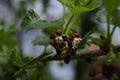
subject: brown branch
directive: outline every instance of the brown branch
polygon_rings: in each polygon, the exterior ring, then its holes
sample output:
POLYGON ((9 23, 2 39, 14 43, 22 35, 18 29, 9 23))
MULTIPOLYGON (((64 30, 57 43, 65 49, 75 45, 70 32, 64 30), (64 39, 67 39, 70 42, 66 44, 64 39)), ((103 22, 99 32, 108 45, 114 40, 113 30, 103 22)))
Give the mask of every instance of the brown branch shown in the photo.
MULTIPOLYGON (((70 59, 82 59, 94 57, 102 56, 107 54, 109 53, 102 50, 97 50, 95 51, 91 51, 85 52, 78 54, 75 56, 70 59)), ((44 62, 49 61, 59 60, 63 60, 63 58, 61 56, 55 55, 50 55, 46 56, 38 61, 44 61, 42 62, 46 61, 44 62)), ((115 51, 120 52, 120 45, 115 47, 115 51)))
MULTIPOLYGON (((41 62, 56 61, 64 60, 63 59, 63 57, 59 55, 55 54, 52 54, 48 55, 43 55, 33 59, 33 60, 30 61, 24 64, 23 67, 27 65, 28 65, 38 62, 38 61, 41 62)), ((85 52, 78 54, 75 56, 71 57, 71 59, 84 59, 94 57, 103 56, 109 53, 110 52, 106 52, 102 50, 98 50, 94 51, 91 51, 85 52)), ((120 45, 118 46, 116 46, 114 50, 116 52, 114 53, 119 52, 120 52, 120 45)))

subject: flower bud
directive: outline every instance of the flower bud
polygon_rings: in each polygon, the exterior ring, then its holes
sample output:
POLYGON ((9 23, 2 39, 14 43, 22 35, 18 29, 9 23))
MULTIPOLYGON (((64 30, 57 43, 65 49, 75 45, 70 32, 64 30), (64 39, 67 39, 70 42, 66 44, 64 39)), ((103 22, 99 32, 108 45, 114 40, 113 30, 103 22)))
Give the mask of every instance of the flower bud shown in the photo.
POLYGON ((73 34, 75 38, 81 38, 81 35, 80 34, 76 32, 76 33, 73 34))
POLYGON ((72 35, 69 36, 69 41, 73 41, 74 40, 74 36, 72 35))
POLYGON ((62 34, 62 30, 59 29, 56 31, 56 35, 61 35, 62 34))
POLYGON ((64 39, 62 40, 67 41, 68 37, 66 35, 61 37, 64 39))
POLYGON ((56 41, 53 40, 50 44, 54 47, 58 46, 57 45, 56 41))

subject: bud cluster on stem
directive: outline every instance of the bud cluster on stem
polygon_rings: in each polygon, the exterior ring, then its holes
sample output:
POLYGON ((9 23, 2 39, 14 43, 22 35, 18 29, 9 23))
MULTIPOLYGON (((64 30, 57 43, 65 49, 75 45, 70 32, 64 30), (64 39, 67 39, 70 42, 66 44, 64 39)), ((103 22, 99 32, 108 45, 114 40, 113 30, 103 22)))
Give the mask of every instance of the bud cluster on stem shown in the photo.
POLYGON ((62 30, 58 29, 55 34, 53 34, 50 36, 51 42, 50 44, 55 48, 58 55, 62 55, 64 59, 65 64, 66 63, 69 63, 70 61, 71 56, 75 56, 76 54, 76 50, 79 44, 82 39, 79 33, 77 33, 77 32, 71 35, 68 35, 62 34, 62 30))

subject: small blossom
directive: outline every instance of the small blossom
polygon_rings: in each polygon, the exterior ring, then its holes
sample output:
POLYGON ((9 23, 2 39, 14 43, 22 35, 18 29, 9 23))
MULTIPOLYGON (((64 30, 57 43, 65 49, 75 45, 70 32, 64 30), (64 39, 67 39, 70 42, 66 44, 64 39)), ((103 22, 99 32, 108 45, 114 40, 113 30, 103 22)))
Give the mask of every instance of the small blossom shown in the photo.
POLYGON ((77 48, 81 40, 81 38, 74 38, 73 42, 72 43, 75 48, 77 48))
POLYGON ((60 36, 59 36, 55 38, 56 42, 60 44, 61 43, 63 42, 63 38, 60 36))

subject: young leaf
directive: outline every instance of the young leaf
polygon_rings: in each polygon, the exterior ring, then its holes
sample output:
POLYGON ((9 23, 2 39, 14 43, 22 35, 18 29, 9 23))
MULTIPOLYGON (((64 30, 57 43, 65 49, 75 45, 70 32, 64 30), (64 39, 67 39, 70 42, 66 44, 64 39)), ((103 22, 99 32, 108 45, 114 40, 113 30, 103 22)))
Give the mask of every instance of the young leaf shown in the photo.
POLYGON ((44 28, 52 26, 52 27, 55 26, 62 25, 63 23, 63 21, 61 19, 53 21, 49 21, 41 20, 39 16, 32 10, 29 10, 26 14, 26 15, 23 20, 21 24, 21 28, 23 29, 27 29, 40 28, 44 28))
POLYGON ((11 52, 10 59, 11 61, 15 66, 22 67, 23 62, 22 61, 21 57, 20 57, 19 53, 16 52, 16 50, 12 50, 11 52))
POLYGON ((21 27, 24 28, 28 27, 29 26, 38 22, 40 17, 32 10, 31 10, 27 11, 27 12, 21 24, 21 27))
POLYGON ((60 2, 71 11, 74 15, 77 14, 87 11, 93 10, 101 5, 99 4, 98 0, 57 0, 60 2))

